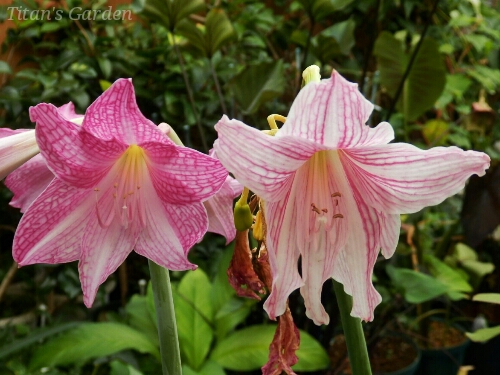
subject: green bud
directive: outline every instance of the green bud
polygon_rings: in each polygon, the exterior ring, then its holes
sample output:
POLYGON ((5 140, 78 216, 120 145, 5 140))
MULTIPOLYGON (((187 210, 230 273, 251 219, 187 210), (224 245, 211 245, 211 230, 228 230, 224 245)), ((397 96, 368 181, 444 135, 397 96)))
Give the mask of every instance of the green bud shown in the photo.
POLYGON ((240 205, 238 201, 234 208, 234 222, 235 226, 238 231, 243 231, 251 228, 253 224, 253 216, 250 209, 249 205, 245 203, 240 205))

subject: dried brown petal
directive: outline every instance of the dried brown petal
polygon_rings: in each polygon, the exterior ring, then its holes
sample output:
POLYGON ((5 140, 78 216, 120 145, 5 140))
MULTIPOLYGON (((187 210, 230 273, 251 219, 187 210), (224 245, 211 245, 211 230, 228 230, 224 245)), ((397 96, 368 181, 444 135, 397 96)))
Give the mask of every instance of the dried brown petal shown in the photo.
POLYGON ((273 279, 270 266, 268 257, 268 253, 264 243, 262 243, 259 252, 258 258, 254 260, 254 269, 260 280, 262 281, 269 292, 270 293, 272 289, 272 283, 273 279))
POLYGON ((261 298, 257 293, 265 294, 264 285, 255 272, 252 263, 252 254, 249 245, 248 230, 243 231, 237 231, 235 241, 234 254, 227 272, 230 284, 235 290, 239 296, 260 300, 261 298), (242 287, 246 285, 246 289, 242 287))
POLYGON ((288 306, 284 314, 278 317, 278 325, 272 342, 270 348, 269 360, 267 364, 262 367, 262 375, 281 375, 283 371, 289 375, 297 375, 290 367, 298 362, 298 358, 295 354, 296 350, 298 350, 300 345, 300 335, 299 331, 295 325, 288 306))

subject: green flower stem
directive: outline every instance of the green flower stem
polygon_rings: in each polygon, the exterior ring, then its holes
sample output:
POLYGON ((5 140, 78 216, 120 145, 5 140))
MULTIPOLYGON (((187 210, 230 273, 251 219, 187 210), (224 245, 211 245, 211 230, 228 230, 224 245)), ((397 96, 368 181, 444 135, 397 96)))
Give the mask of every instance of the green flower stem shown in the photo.
POLYGON ((355 318, 350 315, 352 308, 352 297, 345 293, 343 285, 334 280, 333 281, 334 289, 339 307, 342 324, 348 350, 349 359, 353 375, 372 375, 365 338, 360 318, 355 318))
POLYGON ((168 270, 149 260, 149 265, 153 290, 155 306, 156 310, 162 363, 163 375, 182 375, 182 371, 179 344, 172 292, 168 270))

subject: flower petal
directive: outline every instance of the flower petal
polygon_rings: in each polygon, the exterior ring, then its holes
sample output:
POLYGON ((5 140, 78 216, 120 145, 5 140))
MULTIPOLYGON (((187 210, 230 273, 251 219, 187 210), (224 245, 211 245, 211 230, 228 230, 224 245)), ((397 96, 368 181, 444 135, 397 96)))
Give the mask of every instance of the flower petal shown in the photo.
POLYGON ((295 210, 295 206, 288 204, 290 197, 290 190, 282 201, 274 202, 265 202, 265 214, 267 229, 267 249, 273 277, 273 283, 271 293, 264 304, 264 308, 271 319, 275 320, 277 316, 282 315, 286 309, 288 296, 296 289, 304 285, 298 271, 298 262, 300 255, 299 249, 295 241, 295 237, 291 235, 296 230, 295 226, 297 219, 297 215, 302 214, 295 210))
POLYGON ((373 146, 357 149, 343 150, 341 157, 347 176, 352 185, 357 185, 367 204, 382 212, 395 214, 416 212, 427 206, 438 204, 448 197, 460 191, 464 186, 467 179, 473 174, 480 176, 484 175, 490 161, 489 157, 485 154, 473 151, 464 151, 456 147, 438 147, 427 150, 421 150, 414 146, 407 144, 390 144, 382 146, 373 146))
POLYGON ((59 107, 58 108, 59 111, 64 118, 78 124, 82 121, 83 121, 84 115, 76 114, 74 107, 74 105, 71 101, 59 107))
POLYGON ((20 211, 24 213, 32 203, 47 187, 51 183, 55 176, 48 168, 45 161, 42 156, 38 154, 24 164, 8 175, 5 181, 5 185, 15 194, 9 204, 14 207, 20 208, 20 211))
POLYGON ((135 247, 135 251, 158 264, 171 270, 195 270, 197 266, 189 262, 187 258, 188 251, 205 233, 208 225, 207 220, 206 213, 201 203, 190 205, 171 205, 163 203, 157 195, 150 183, 143 186, 146 191, 144 205, 146 226, 141 233, 135 247))
POLYGON ((10 173, 36 155, 39 151, 35 136, 35 130, 15 131, 8 129, 2 129, 0 136, 0 180, 7 176, 10 173))
POLYGON ((99 286, 121 265, 133 248, 139 233, 137 227, 129 227, 125 229, 121 224, 119 220, 113 220, 109 226, 104 228, 95 220, 89 220, 83 235, 81 247, 82 249, 78 268, 84 296, 84 303, 89 308, 92 306, 99 286))
POLYGON ((69 262, 79 259, 81 247, 81 241, 86 222, 95 205, 95 198, 92 192, 82 189, 78 189, 66 184, 58 179, 54 179, 47 188, 29 208, 21 219, 15 235, 13 247, 13 257, 20 266, 37 263, 47 263, 51 264, 69 262))
POLYGON ((214 148, 223 165, 233 174, 239 182, 253 191, 266 201, 276 201, 282 199, 291 186, 293 172, 297 169, 316 152, 325 149, 321 145, 305 140, 293 137, 283 137, 277 138, 265 134, 254 128, 248 126, 237 120, 230 120, 224 115, 216 126, 218 137, 214 144, 214 148))
POLYGON ((163 134, 161 130, 141 113, 137 105, 136 101, 134 88, 131 79, 119 79, 90 105, 86 112, 82 127, 89 132, 99 138, 106 140, 116 139, 122 143, 129 145, 134 144, 139 144, 146 141, 154 141, 169 144, 173 142, 163 134))
POLYGON ((400 214, 387 214, 379 212, 378 211, 378 215, 380 224, 380 243, 382 250, 383 256, 387 259, 391 257, 394 253, 396 249, 399 240, 401 223, 400 214))
POLYGON ((337 171, 336 178, 341 190, 348 192, 342 197, 347 207, 347 213, 344 217, 347 221, 349 231, 347 241, 344 247, 339 251, 334 263, 332 277, 344 285, 345 292, 353 297, 353 306, 351 315, 367 321, 373 320, 375 307, 381 302, 381 297, 372 284, 372 278, 373 268, 380 249, 380 235, 381 229, 379 217, 377 211, 366 204, 363 196, 357 186, 347 179, 339 159, 332 159, 333 168, 337 171))
POLYGON ((103 141, 86 132, 79 126, 65 119, 53 105, 43 103, 30 108, 30 116, 32 120, 37 122, 36 133, 37 141, 40 147, 40 152, 46 161, 49 168, 58 178, 69 184, 79 187, 87 188, 95 186, 103 177, 116 160, 121 156, 126 146, 114 141, 103 141))
POLYGON ((363 146, 371 144, 386 144, 394 138, 393 128, 387 123, 383 123, 373 129, 365 124, 373 110, 373 105, 363 97, 357 88, 357 84, 349 82, 334 70, 330 79, 309 83, 301 90, 293 103, 285 123, 276 136, 280 137, 290 135, 307 139, 331 148, 343 148, 363 146))
POLYGON ((228 176, 220 190, 213 196, 203 203, 207 211, 209 223, 208 232, 220 234, 226 238, 226 245, 234 239, 236 235, 236 229, 234 224, 233 209, 233 199, 240 195, 243 188, 236 180, 228 176))
POLYGON ((227 171, 218 160, 192 149, 185 147, 176 146, 172 144, 163 144, 156 142, 148 142, 140 145, 146 150, 148 161, 148 167, 152 181, 156 189, 157 193, 164 202, 175 204, 189 204, 206 200, 218 192, 228 175, 227 171))

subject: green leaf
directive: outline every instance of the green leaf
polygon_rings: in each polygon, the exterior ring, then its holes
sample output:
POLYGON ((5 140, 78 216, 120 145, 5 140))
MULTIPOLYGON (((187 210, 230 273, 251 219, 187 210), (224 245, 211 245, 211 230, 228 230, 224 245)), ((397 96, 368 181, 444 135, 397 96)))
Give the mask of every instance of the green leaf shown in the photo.
MULTIPOLYGON (((397 109, 404 114, 408 121, 413 121, 434 105, 440 96, 445 85, 446 70, 439 51, 439 47, 436 41, 426 38, 422 43, 421 47, 415 59, 410 72, 405 82, 402 94, 398 100, 397 109)), ((374 49, 374 54, 377 58, 379 67, 381 84, 387 89, 389 94, 394 98, 410 59, 415 49, 415 45, 405 54, 403 43, 388 32, 384 31, 378 36, 374 49)))
POLYGON ((500 294, 498 293, 479 293, 481 294, 477 294, 471 299, 474 301, 492 303, 496 304, 500 304, 500 294))
MULTIPOLYGON (((269 347, 273 339, 276 328, 276 325, 256 325, 235 332, 219 343, 212 352, 211 359, 218 363, 223 367, 231 370, 240 371, 248 371, 261 368, 268 360, 269 352, 269 347)), ((329 361, 327 353, 319 343, 306 332, 300 330, 301 344, 297 354, 299 361, 294 368, 298 371, 310 371, 322 369, 328 367, 329 361)))
POLYGON ((132 327, 145 334, 151 342, 153 342, 159 348, 159 340, 157 328, 157 322, 149 311, 148 302, 146 296, 133 295, 131 299, 127 305, 126 305, 125 309, 129 317, 129 322, 132 327))
POLYGON ((230 245, 226 246, 222 255, 219 259, 219 262, 216 269, 218 270, 213 281, 213 284, 211 292, 211 299, 215 314, 217 320, 217 315, 220 309, 227 304, 227 303, 235 294, 234 290, 229 283, 227 273, 228 268, 233 255, 234 249, 234 240, 230 245))
POLYGON ((104 77, 104 78, 109 79, 110 76, 112 72, 112 64, 110 60, 105 58, 97 58, 97 61, 99 65, 101 71, 104 77))
POLYGON ((112 83, 106 80, 99 80, 99 83, 101 88, 103 92, 107 90, 110 86, 111 88, 112 83))
POLYGON ((229 19, 226 14, 222 9, 212 8, 208 13, 206 18, 205 27, 208 57, 210 57, 224 45, 236 37, 236 35, 233 27, 229 19))
POLYGON ((234 94, 244 114, 251 114, 256 112, 262 104, 280 96, 283 92, 285 87, 284 68, 282 59, 268 63, 262 63, 250 66, 244 70, 233 79, 232 84, 234 94))
POLYGON ((218 340, 223 338, 240 323, 243 322, 250 313, 252 304, 253 305, 257 302, 253 300, 245 299, 234 296, 217 312, 215 319, 216 335, 218 340))
POLYGON ((347 20, 336 24, 327 28, 320 33, 327 37, 331 37, 335 39, 339 45, 340 51, 343 55, 349 55, 351 50, 355 43, 354 35, 354 31, 356 24, 352 17, 347 20))
POLYGON ((469 339, 475 342, 485 342, 499 335, 500 335, 500 326, 495 326, 497 327, 486 328, 480 329, 473 333, 471 333, 467 332, 466 335, 469 339))
POLYGON ((16 352, 27 348, 32 345, 37 344, 41 341, 46 339, 57 334, 61 333, 73 328, 77 327, 82 323, 76 322, 72 322, 49 328, 44 328, 31 332, 30 335, 24 338, 16 340, 0 348, 0 359, 4 358, 16 352))
POLYGON ((477 81, 491 94, 495 93, 495 92, 500 85, 500 69, 495 69, 480 65, 475 65, 472 69, 467 70, 467 74, 473 78, 477 81))
POLYGON ((201 371, 196 371, 192 370, 189 366, 185 365, 182 366, 182 375, 226 375, 226 374, 224 370, 220 365, 215 362, 208 360, 204 365, 200 370, 201 371))
POLYGON ((354 1, 352 0, 299 0, 309 16, 313 18, 314 21, 318 21, 323 19, 327 17, 333 13, 342 9, 354 1))
POLYGON ((205 7, 205 2, 201 0, 137 0, 134 3, 134 9, 141 12, 151 19, 161 24, 171 31, 174 31, 180 21, 192 14, 201 10, 205 7))
POLYGON ((479 279, 479 280, 487 274, 492 273, 495 267, 492 263, 482 262, 478 260, 477 253, 473 249, 466 245, 462 243, 458 243, 455 247, 454 252, 451 256, 446 257, 445 260, 447 263, 452 264, 458 263, 469 274, 479 279))
POLYGON ((77 363, 83 363, 90 359, 110 355, 126 349, 133 349, 143 353, 149 353, 159 359, 159 352, 155 345, 143 334, 123 324, 106 322, 108 323, 88 323, 82 324, 75 329, 49 341, 34 352, 30 365, 30 369, 36 369, 44 367, 77 363))
POLYGON ((405 299, 411 303, 421 303, 430 300, 446 293, 449 289, 445 284, 433 277, 425 274, 408 269, 396 268, 389 265, 385 269, 395 285, 403 290, 405 299))
POLYGON ((427 144, 434 146, 443 146, 446 142, 447 136, 449 132, 449 125, 447 122, 440 119, 434 119, 430 120, 423 126, 422 133, 427 144))
POLYGON ((131 365, 130 364, 126 364, 118 360, 115 360, 110 363, 110 366, 111 370, 110 375, 143 375, 143 373, 139 371, 131 365))
POLYGON ((181 351, 185 358, 188 365, 197 372, 200 369, 209 351, 214 336, 213 329, 211 325, 213 321, 213 309, 210 296, 212 286, 207 276, 200 268, 195 271, 187 272, 179 284, 174 294, 174 301, 179 338, 181 351))
POLYGON ((0 74, 12 74, 12 71, 8 63, 4 61, 0 61, 0 74))
POLYGON ((431 255, 424 255, 424 262, 428 265, 433 276, 434 276, 440 281, 448 287, 450 291, 461 292, 472 292, 473 288, 471 286, 463 276, 445 263, 438 259, 438 258, 431 255))
POLYGON ((328 367, 330 362, 328 355, 326 351, 317 340, 304 331, 300 330, 300 345, 299 349, 296 353, 299 359, 298 363, 292 367, 296 371, 315 371, 324 369, 328 367))

